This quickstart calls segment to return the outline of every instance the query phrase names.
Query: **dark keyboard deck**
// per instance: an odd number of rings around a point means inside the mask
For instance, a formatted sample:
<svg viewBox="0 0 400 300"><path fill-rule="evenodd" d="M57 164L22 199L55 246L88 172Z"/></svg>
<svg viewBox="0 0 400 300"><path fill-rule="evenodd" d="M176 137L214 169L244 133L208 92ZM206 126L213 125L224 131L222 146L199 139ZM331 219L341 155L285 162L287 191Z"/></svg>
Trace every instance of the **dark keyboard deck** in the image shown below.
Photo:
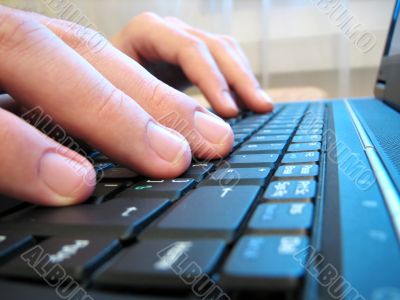
<svg viewBox="0 0 400 300"><path fill-rule="evenodd" d="M325 112L325 103L282 105L274 114L254 115L228 120L236 134L233 152L225 159L209 161L194 161L189 169L180 178L168 180L148 180L121 166L116 165L100 153L92 153L101 179L91 197L83 205L61 208L45 208L24 204L6 198L0 200L0 278L15 281L23 280L45 285L44 276L34 271L32 265L42 255L40 263L43 273L58 265L90 292L121 290L131 293L142 299L140 295L159 295L174 297L193 297L198 293L203 300L205 295L210 299L244 299L254 291L261 295L273 295L274 299L296 299L301 294L305 271L295 256L309 245L312 239L312 230L321 189L320 174L324 171L323 159Z"/></svg>

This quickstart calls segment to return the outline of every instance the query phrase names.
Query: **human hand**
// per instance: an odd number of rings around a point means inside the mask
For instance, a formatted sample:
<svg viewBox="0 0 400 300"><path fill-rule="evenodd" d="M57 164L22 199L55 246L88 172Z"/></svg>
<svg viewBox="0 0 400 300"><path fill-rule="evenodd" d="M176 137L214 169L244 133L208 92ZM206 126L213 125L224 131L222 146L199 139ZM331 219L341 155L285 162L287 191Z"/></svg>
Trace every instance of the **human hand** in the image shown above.
<svg viewBox="0 0 400 300"><path fill-rule="evenodd" d="M5 90L20 105L27 108L39 107L72 136L85 141L114 160L146 176L162 178L177 177L189 166L192 154L199 158L208 159L222 157L228 154L232 147L233 133L228 125L187 96L167 85L153 76L138 63L107 42L98 52L91 48L94 32L78 25L0 6L0 89ZM96 178L93 167L86 158L51 139L11 112L0 108L0 137L3 142L0 147L2 162L0 166L0 192L16 198L44 205L68 205L81 202L91 194ZM210 69L213 64L209 54L198 53L189 46L186 61L192 52L196 60L203 58L204 64L196 65L196 70L201 72L200 78L187 67L187 77L205 89L210 97L220 89L227 91L223 85L225 81L217 69ZM216 110L228 116L232 111L232 105L218 94L212 101ZM257 111L271 110L271 104L266 102L265 108ZM247 103L253 103L259 101L254 99ZM218 80L218 84L213 84L212 80ZM166 56L165 61L173 63ZM211 88L207 88L206 79Z"/></svg>
<svg viewBox="0 0 400 300"><path fill-rule="evenodd" d="M161 80L178 89L184 89L190 82L199 87L218 115L225 117L232 117L238 114L238 106L260 113L264 113L272 110L273 106L270 99L261 88L252 71L246 56L237 41L229 36L212 34L192 27L173 17L162 18L153 13L146 12L132 19L127 26L112 38L113 45L143 65ZM237 97L232 97L230 88L236 93Z"/></svg>

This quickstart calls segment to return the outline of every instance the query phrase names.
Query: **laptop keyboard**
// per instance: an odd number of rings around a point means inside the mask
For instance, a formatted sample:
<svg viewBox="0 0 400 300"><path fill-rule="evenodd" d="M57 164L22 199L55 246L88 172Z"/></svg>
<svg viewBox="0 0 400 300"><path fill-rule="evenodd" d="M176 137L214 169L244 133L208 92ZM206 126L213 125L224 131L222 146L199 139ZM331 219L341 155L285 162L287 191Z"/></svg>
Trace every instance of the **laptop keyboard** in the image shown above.
<svg viewBox="0 0 400 300"><path fill-rule="evenodd" d="M164 180L150 180L139 176L130 170L115 164L99 152L92 153L97 172L102 178L91 197L84 204L65 208L46 208L20 203L7 198L0 200L0 278L34 282L47 284L29 262L35 259L34 249L41 249L41 254L49 254L39 263L45 271L57 264L68 274L89 290L124 290L136 295L159 295L208 299L245 299L252 292L284 299L296 299L301 292L306 272L296 257L312 242L314 221L316 219L321 187L320 175L324 168L323 159L325 112L325 103L280 105L275 113L263 115L250 114L229 120L235 134L234 151L225 159L209 161L194 161L190 167L180 178Z"/></svg>

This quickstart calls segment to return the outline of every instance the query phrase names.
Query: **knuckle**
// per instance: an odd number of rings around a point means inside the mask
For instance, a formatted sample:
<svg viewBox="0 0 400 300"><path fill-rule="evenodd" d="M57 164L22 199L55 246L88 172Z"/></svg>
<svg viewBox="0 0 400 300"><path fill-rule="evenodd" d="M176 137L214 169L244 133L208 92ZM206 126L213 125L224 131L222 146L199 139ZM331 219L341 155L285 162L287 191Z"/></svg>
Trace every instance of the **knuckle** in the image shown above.
<svg viewBox="0 0 400 300"><path fill-rule="evenodd" d="M154 21L159 20L160 18L158 15L153 12L147 11L146 11L141 13L136 17L135 16L134 20Z"/></svg>
<svg viewBox="0 0 400 300"><path fill-rule="evenodd" d="M221 39L225 42L229 44L230 45L237 45L238 43L237 39L234 38L234 37L227 35L221 35L220 38Z"/></svg>
<svg viewBox="0 0 400 300"><path fill-rule="evenodd" d="M150 89L151 91L148 95L146 102L149 107L151 107L152 110L156 110L160 112L167 112L169 106L169 102L170 94L164 87L166 86L160 81L157 82L157 83L153 85Z"/></svg>
<svg viewBox="0 0 400 300"><path fill-rule="evenodd" d="M0 14L0 48L2 51L17 50L22 44L27 45L30 44L25 42L28 41L33 37L39 32L45 29L40 23L22 14L17 11L9 10L5 10L1 7Z"/></svg>
<svg viewBox="0 0 400 300"><path fill-rule="evenodd" d="M219 35L213 35L208 38L208 40L211 48L213 48L219 50L226 51L233 48L234 47L234 43L232 41L228 41L223 37ZM228 39L231 37L227 36Z"/></svg>
<svg viewBox="0 0 400 300"><path fill-rule="evenodd" d="M194 51L202 51L207 48L206 43L200 39L192 36L186 36L184 39L183 47L180 49L186 50L186 49Z"/></svg>
<svg viewBox="0 0 400 300"><path fill-rule="evenodd" d="M68 44L72 48L82 54L91 53L97 53L94 51L88 51L91 50L95 50L96 47L100 45L105 45L105 40L104 36L99 33L88 26L83 26L79 24L71 22L60 20L56 20L57 25L62 29L58 31L58 36Z"/></svg>
<svg viewBox="0 0 400 300"><path fill-rule="evenodd" d="M182 22L177 18L173 16L167 16L164 18L166 21L175 22L173 23L177 23L180 22L178 23Z"/></svg>
<svg viewBox="0 0 400 300"><path fill-rule="evenodd" d="M118 116L122 105L126 97L124 93L118 89L104 82L102 82L92 88L88 93L88 98L93 100L88 104L93 106L93 110L95 115L100 119L109 119L107 118Z"/></svg>
<svg viewBox="0 0 400 300"><path fill-rule="evenodd" d="M155 24L162 22L163 22L163 19L155 13L146 11L141 13L130 20L126 27L124 29L124 33L125 31L128 35L130 33L129 32L134 30L141 29L145 31L149 30Z"/></svg>

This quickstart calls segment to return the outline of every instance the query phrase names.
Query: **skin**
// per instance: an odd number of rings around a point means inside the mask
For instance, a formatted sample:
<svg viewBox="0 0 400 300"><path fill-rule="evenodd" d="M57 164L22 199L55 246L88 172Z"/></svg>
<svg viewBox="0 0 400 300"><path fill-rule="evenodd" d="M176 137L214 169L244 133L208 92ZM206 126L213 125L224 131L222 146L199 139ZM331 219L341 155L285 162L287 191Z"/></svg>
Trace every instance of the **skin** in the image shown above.
<svg viewBox="0 0 400 300"><path fill-rule="evenodd" d="M120 163L146 176L157 178L172 178L181 175L189 165L193 156L203 159L213 159L226 156L232 150L233 132L226 123L179 90L191 84L196 85L204 94L215 111L222 117L235 117L241 106L262 114L272 110L273 106L267 95L263 93L251 70L247 58L236 41L230 37L207 33L192 27L175 18L162 18L152 13L144 13L134 18L108 42L89 29L64 21L0 6L0 89L9 94L0 97L0 155L0 193L22 200L42 205L53 206L71 205L84 201L92 193L95 183L95 173L91 164L85 157L61 145L41 132L26 118L21 118L21 112L38 109L52 118L52 124L56 124L75 138L83 141ZM240 100L234 100L232 94L237 95Z"/></svg>

